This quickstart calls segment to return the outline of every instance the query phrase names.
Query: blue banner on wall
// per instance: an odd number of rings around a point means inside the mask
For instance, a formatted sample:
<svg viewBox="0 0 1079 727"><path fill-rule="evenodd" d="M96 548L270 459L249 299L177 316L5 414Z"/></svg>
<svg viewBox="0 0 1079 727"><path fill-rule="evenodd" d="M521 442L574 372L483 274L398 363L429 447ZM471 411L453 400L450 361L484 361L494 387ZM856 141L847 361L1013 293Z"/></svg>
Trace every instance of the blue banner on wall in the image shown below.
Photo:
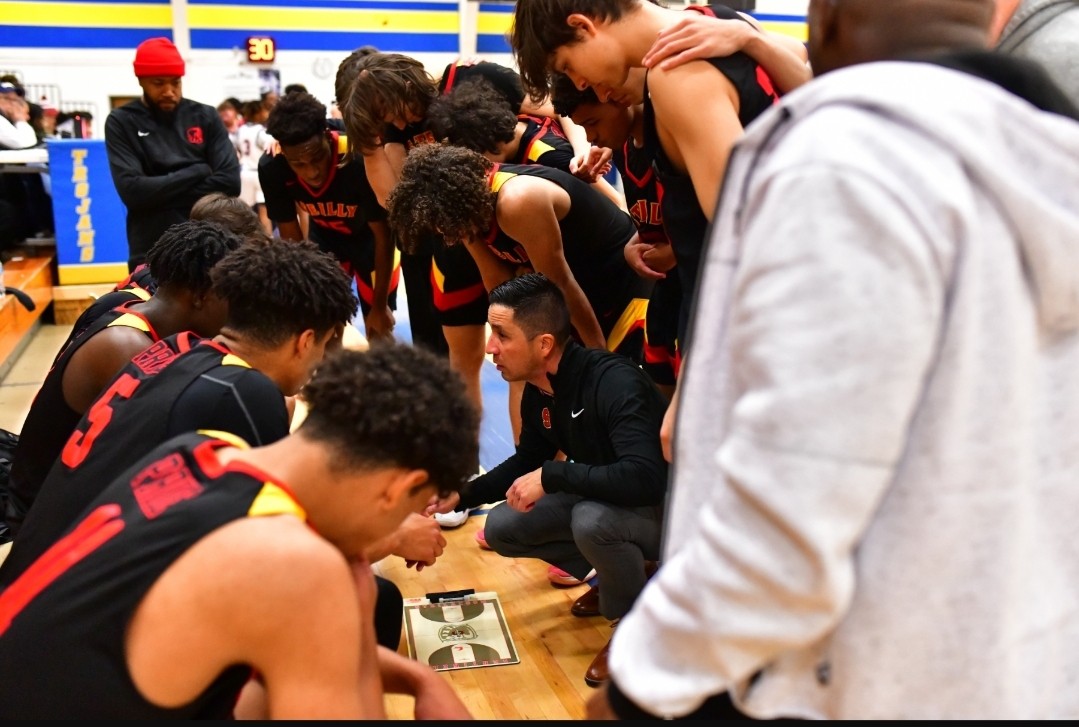
<svg viewBox="0 0 1079 727"><path fill-rule="evenodd" d="M84 139L50 139L47 143L55 225L57 258L60 284L115 283L127 274L126 210L115 189L110 173L104 140Z"/></svg>

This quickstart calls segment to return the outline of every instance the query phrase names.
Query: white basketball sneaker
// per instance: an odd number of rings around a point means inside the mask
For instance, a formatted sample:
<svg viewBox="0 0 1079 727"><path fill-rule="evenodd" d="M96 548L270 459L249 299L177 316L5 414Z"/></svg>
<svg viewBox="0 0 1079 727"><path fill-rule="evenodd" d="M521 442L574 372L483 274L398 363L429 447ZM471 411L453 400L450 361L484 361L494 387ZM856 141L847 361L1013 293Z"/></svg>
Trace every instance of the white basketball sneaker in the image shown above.
<svg viewBox="0 0 1079 727"><path fill-rule="evenodd" d="M471 509L466 509L462 511L452 511L448 513L435 513L434 518L442 528L447 529L457 528L465 523L470 515Z"/></svg>
<svg viewBox="0 0 1079 727"><path fill-rule="evenodd" d="M469 508L462 511L452 511L448 513L435 513L434 518L442 528L447 529L457 528L466 522L472 510L473 509ZM468 480L470 482L486 472L481 466L479 471L469 477Z"/></svg>

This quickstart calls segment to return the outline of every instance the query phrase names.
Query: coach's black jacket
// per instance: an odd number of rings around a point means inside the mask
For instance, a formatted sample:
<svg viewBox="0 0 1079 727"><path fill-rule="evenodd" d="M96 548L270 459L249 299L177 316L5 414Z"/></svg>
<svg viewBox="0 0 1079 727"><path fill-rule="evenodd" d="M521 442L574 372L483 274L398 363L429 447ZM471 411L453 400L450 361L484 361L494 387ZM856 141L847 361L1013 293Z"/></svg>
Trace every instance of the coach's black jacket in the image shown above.
<svg viewBox="0 0 1079 727"><path fill-rule="evenodd" d="M489 472L468 484L458 510L503 499L516 478L542 466L542 486L547 493L564 492L629 507L663 504L667 486L667 464L662 454L659 433L667 402L651 380L631 359L598 349L586 348L571 340L563 353L557 374L549 375L554 396L548 396L531 384L526 385L521 403L522 430L515 454ZM567 461L552 461L559 449L567 455Z"/></svg>
<svg viewBox="0 0 1079 727"><path fill-rule="evenodd" d="M240 194L240 173L237 153L215 108L189 99L181 99L174 114L158 116L139 99L111 111L105 121L105 143L110 169L115 187L127 210L127 230L130 260L140 260L168 227L188 219L192 206L201 197L214 191L234 197Z"/></svg>

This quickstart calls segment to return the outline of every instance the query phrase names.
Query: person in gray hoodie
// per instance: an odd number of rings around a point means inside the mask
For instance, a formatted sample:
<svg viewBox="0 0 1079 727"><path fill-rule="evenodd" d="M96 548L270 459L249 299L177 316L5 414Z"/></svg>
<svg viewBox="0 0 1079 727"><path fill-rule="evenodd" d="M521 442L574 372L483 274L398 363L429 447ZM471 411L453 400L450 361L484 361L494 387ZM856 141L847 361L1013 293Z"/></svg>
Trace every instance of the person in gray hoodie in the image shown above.
<svg viewBox="0 0 1079 727"><path fill-rule="evenodd" d="M815 77L753 123L733 150L705 252L673 433L672 478L661 567L619 623L609 653L610 682L588 702L588 717L701 716L851 719L1052 719L1079 714L1079 553L1073 528L1079 497L1079 126L1074 111L1040 68L988 49L993 0L810 0L809 51Z"/></svg>

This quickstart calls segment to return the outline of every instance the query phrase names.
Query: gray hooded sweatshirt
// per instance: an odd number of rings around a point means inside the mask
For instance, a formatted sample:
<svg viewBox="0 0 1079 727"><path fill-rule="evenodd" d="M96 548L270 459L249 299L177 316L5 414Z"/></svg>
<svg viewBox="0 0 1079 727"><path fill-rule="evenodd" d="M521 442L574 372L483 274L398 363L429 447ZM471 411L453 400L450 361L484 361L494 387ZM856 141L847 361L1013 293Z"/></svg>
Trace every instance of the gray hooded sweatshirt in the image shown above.
<svg viewBox="0 0 1079 727"><path fill-rule="evenodd" d="M1079 716L1079 217L1079 122L1038 109L988 81L927 63L863 64L827 74L792 93L749 128L732 157L704 261L680 395L665 549L660 569L616 631L609 660L615 685L638 706L660 715L681 716L725 689L750 716L824 718L1059 718Z"/></svg>

